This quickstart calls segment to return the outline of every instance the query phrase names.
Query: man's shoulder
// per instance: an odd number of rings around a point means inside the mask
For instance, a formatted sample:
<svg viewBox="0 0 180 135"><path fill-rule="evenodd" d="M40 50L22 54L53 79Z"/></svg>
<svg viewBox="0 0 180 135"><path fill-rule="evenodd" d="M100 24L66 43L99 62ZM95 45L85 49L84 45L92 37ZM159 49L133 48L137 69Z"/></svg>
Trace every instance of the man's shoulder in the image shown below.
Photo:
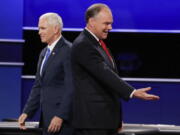
<svg viewBox="0 0 180 135"><path fill-rule="evenodd" d="M81 32L79 36L73 41L73 47L77 47L77 46L81 47L79 46L83 47L87 47L87 45L91 43L89 40L89 38L83 33L85 32Z"/></svg>
<svg viewBox="0 0 180 135"><path fill-rule="evenodd" d="M63 36L62 38L63 43L66 47L70 48L72 45L72 43L65 38Z"/></svg>

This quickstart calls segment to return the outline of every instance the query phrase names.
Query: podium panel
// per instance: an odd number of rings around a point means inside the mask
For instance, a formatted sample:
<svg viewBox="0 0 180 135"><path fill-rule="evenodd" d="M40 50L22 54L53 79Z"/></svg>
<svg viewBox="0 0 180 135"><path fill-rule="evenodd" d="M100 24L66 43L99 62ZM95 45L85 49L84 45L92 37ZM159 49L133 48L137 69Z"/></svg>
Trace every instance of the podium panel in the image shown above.
<svg viewBox="0 0 180 135"><path fill-rule="evenodd" d="M42 134L42 130L39 128L38 127L38 122L26 122L26 124L27 130L20 130L18 126L18 123L16 122L0 122L0 135L40 135Z"/></svg>

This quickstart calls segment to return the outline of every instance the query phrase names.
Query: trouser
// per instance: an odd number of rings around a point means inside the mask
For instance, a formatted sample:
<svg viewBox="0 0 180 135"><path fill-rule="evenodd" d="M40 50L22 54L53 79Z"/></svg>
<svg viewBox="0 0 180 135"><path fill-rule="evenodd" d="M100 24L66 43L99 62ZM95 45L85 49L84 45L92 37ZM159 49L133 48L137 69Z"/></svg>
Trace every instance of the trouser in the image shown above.
<svg viewBox="0 0 180 135"><path fill-rule="evenodd" d="M113 129L76 129L75 128L74 133L73 135L117 135L117 133L118 135L117 130Z"/></svg>

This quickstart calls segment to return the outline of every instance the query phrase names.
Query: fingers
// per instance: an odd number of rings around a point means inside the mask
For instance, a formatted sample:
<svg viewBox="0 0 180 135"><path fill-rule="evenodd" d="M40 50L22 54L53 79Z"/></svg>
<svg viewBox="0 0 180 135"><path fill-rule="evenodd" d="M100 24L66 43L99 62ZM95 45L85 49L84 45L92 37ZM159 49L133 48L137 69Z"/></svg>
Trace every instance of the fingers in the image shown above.
<svg viewBox="0 0 180 135"><path fill-rule="evenodd" d="M159 100L160 98L160 97L155 95L149 94L147 94L146 99L149 100Z"/></svg>
<svg viewBox="0 0 180 135"><path fill-rule="evenodd" d="M51 122L48 128L48 132L53 132L51 133L59 132L61 128L63 121L61 118L55 116L51 121Z"/></svg>
<svg viewBox="0 0 180 135"><path fill-rule="evenodd" d="M27 117L27 114L24 114L24 113L19 117L18 122L20 129L25 130L26 129L25 125L25 121Z"/></svg>
<svg viewBox="0 0 180 135"><path fill-rule="evenodd" d="M26 122L19 124L20 129L25 130L26 130L25 123Z"/></svg>
<svg viewBox="0 0 180 135"><path fill-rule="evenodd" d="M59 132L61 127L60 125L51 123L48 128L48 132L53 132L51 133Z"/></svg>
<svg viewBox="0 0 180 135"><path fill-rule="evenodd" d="M118 129L118 133L122 131L123 131L123 124L121 128L120 126Z"/></svg>
<svg viewBox="0 0 180 135"><path fill-rule="evenodd" d="M151 90L151 87L148 87L140 89L143 90L145 92L147 92Z"/></svg>
<svg viewBox="0 0 180 135"><path fill-rule="evenodd" d="M19 128L23 130L25 130L26 129L25 124L25 122L21 121L23 122L19 122Z"/></svg>

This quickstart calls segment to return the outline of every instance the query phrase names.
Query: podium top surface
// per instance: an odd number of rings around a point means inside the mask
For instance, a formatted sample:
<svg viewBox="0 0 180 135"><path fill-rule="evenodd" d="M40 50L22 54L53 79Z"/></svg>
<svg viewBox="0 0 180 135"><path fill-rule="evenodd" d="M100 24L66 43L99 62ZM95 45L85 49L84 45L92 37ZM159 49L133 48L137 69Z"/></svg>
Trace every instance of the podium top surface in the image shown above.
<svg viewBox="0 0 180 135"><path fill-rule="evenodd" d="M120 133L119 131L120 134L125 133L139 133L154 132L159 132L164 133L162 132L171 133L180 133L180 126L175 125L171 125L157 124L124 124L123 129Z"/></svg>
<svg viewBox="0 0 180 135"><path fill-rule="evenodd" d="M18 122L0 122L0 128L19 128ZM39 122L25 122L25 126L30 129L34 129L39 127Z"/></svg>

